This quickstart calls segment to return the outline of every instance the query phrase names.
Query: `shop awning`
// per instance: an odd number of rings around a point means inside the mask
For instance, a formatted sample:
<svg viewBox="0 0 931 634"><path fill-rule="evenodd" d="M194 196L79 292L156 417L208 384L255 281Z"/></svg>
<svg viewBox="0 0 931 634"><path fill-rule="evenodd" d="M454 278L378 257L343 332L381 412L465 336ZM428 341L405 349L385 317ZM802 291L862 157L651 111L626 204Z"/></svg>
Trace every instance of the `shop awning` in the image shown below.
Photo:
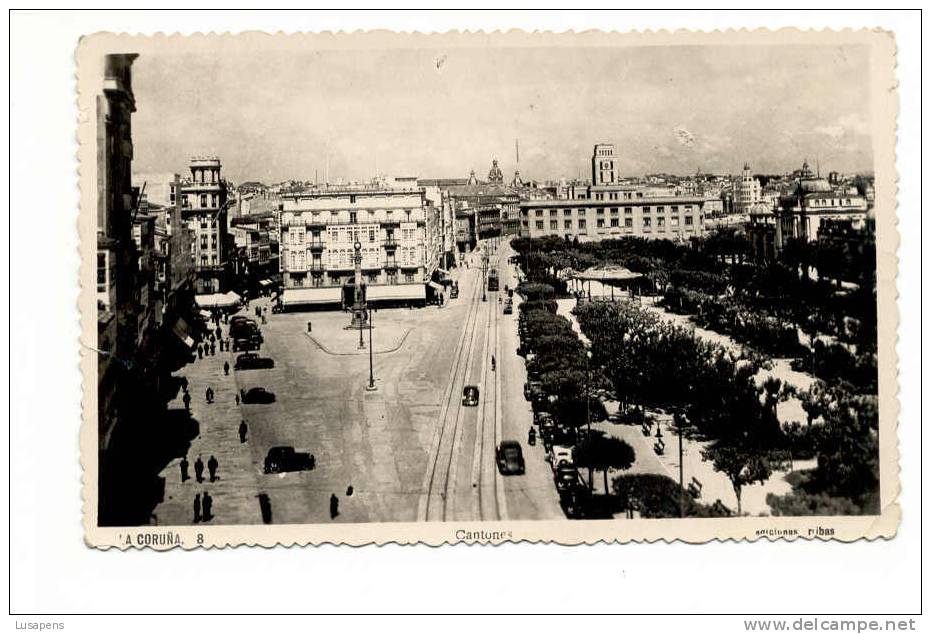
<svg viewBox="0 0 931 634"><path fill-rule="evenodd" d="M431 281L427 284L436 291L441 292L445 290L444 286L435 282Z"/></svg>
<svg viewBox="0 0 931 634"><path fill-rule="evenodd" d="M315 304L338 304L342 302L342 287L325 287L321 288L309 288L287 289L284 290L281 300L284 305Z"/></svg>
<svg viewBox="0 0 931 634"><path fill-rule="evenodd" d="M202 308L230 308L240 304L240 299L239 295L232 291L230 291L224 294L218 293L201 295L197 295L195 298L197 305Z"/></svg>
<svg viewBox="0 0 931 634"><path fill-rule="evenodd" d="M184 345L188 347L189 349L195 347L195 342L191 335L191 330L185 319L178 317L172 326L172 331Z"/></svg>
<svg viewBox="0 0 931 634"><path fill-rule="evenodd" d="M366 293L366 297L367 301L380 300L426 299L426 288L424 284L420 283L417 284L382 285L380 286L368 285Z"/></svg>

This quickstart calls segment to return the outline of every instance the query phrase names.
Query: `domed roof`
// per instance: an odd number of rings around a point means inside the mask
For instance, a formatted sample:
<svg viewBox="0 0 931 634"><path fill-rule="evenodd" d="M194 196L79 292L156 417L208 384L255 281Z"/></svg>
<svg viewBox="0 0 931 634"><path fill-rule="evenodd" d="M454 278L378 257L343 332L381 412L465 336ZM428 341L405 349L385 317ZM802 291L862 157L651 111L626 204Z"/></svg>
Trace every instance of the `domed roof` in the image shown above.
<svg viewBox="0 0 931 634"><path fill-rule="evenodd" d="M805 194L812 193L824 193L833 191L832 187L826 179L820 178L813 178L809 179L801 179L796 189L796 193L801 193Z"/></svg>

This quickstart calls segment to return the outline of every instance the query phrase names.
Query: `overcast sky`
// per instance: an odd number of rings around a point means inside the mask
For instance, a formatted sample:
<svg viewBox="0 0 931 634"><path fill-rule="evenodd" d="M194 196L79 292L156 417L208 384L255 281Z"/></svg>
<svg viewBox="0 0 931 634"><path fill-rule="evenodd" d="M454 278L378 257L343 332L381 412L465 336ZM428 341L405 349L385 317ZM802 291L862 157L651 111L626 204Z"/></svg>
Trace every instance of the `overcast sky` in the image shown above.
<svg viewBox="0 0 931 634"><path fill-rule="evenodd" d="M668 47L479 49L362 51L258 52L228 47L214 55L173 54L143 55L134 63L133 83L138 107L133 119L134 171L186 172L191 154L219 154L225 175L235 183L247 180L274 181L323 179L328 154L330 180L368 179L376 172L424 177L467 177L471 168L484 179L495 156L509 179L515 168L515 139L520 138L520 171L525 178L589 177L592 146L600 141L616 143L622 176L662 171L683 174L704 171L736 173L747 160L755 172L781 172L798 167L805 158L825 172L872 170L867 51L857 47Z"/></svg>

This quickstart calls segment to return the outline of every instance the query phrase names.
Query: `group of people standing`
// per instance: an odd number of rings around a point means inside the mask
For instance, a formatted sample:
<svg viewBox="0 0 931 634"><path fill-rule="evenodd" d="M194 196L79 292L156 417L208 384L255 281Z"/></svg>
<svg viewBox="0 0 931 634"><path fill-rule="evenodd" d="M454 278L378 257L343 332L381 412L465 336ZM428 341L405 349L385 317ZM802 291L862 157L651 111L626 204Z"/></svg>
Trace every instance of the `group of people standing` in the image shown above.
<svg viewBox="0 0 931 634"><path fill-rule="evenodd" d="M212 509L213 499L207 490L202 493L195 494L194 503L194 523L210 521L213 517ZM209 481L213 483L219 479L217 474L219 463L215 456L211 455L206 464L206 468L209 475ZM195 480L199 485L205 482L204 474L205 464L200 454L194 463ZM190 479L189 470L189 462L186 454L179 464L181 475L181 482L183 483Z"/></svg>

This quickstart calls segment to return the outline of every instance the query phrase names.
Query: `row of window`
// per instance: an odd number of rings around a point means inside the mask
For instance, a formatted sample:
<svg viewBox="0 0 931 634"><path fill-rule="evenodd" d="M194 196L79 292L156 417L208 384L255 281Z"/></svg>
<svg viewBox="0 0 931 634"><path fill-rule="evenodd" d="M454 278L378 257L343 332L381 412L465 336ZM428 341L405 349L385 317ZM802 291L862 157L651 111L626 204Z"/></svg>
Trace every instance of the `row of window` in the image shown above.
<svg viewBox="0 0 931 634"><path fill-rule="evenodd" d="M202 193L199 197L199 208L217 208L219 204L219 195L215 193L209 195L209 200L210 204L208 207L208 194ZM184 207L190 207L190 195L184 195Z"/></svg>
<svg viewBox="0 0 931 634"><path fill-rule="evenodd" d="M316 268L321 267L325 260L331 268L349 268L354 267L354 250L348 249L335 249L328 252L325 257L313 256L309 261ZM396 256L391 259L391 263L406 266L420 266L420 261L415 248L401 248ZM374 268L383 266L380 250L364 248L361 252L363 268ZM289 250L287 256L290 270L304 270L308 261L307 252L300 250Z"/></svg>
<svg viewBox="0 0 931 634"><path fill-rule="evenodd" d="M575 226L572 219L565 219L563 223L563 229L568 230L576 228L582 231L587 230L587 221L583 218L579 218ZM658 231L665 231L665 227L667 226L665 217L657 217L655 225ZM651 218L643 218L641 225L645 231L654 226ZM549 230L554 231L559 230L559 220L549 220ZM693 216L684 216L684 226L689 227L694 226L694 221ZM678 217L673 217L669 219L668 226L675 228L680 226ZM613 228L620 227L620 218L609 218L610 223L608 226ZM596 221L596 227L600 229L606 227L606 219L599 217ZM625 218L623 226L627 228L634 228L633 218ZM535 224L536 230L544 230L545 226L544 221L536 220Z"/></svg>
<svg viewBox="0 0 931 634"><path fill-rule="evenodd" d="M349 222L353 224L360 222L360 218L365 222L379 222L378 215L383 212L384 216L383 221L408 222L412 220L413 209L395 210L349 210ZM330 210L328 211L296 211L290 224L303 224L307 221L314 223L333 221L341 214L341 210ZM395 216L395 211L400 212ZM413 218L417 220L418 215Z"/></svg>
<svg viewBox="0 0 931 634"><path fill-rule="evenodd" d="M642 214L649 214L653 212L653 208L649 206L639 207ZM655 206L655 212L659 215L667 212L666 206ZM678 214L680 210L678 204L668 207L668 211L674 214ZM580 208L575 210L578 215L586 215L592 208ZM567 217L571 216L573 212L573 208L563 208L563 215ZM625 215L633 215L633 207L625 206L623 209ZM684 205L682 209L686 213L690 213L694 210L692 205ZM544 209L535 209L535 216L539 218L544 216ZM608 208L611 215L615 215L619 214L619 207ZM549 216L553 217L558 215L558 209L553 208L549 210ZM602 207L594 210L597 215L605 215L605 208Z"/></svg>
<svg viewBox="0 0 931 634"><path fill-rule="evenodd" d="M290 274L288 287L308 287L341 286L345 279L338 274L330 273L325 285L323 276L312 276L308 277L302 274ZM389 272L384 275L385 282L388 284L397 284L399 281L399 276L397 272ZM376 273L372 273L365 276L366 281L371 284L380 282L380 274ZM401 277L404 282L411 283L415 281L415 273L404 273ZM352 278L347 276L344 281L349 282Z"/></svg>
<svg viewBox="0 0 931 634"><path fill-rule="evenodd" d="M380 232L378 226L363 226L356 227L329 227L327 231L328 240L332 243L374 242L380 238ZM293 228L288 231L288 245L303 245L306 239L312 242L319 242L322 235L318 232L312 232L308 237L307 232ZM403 241L424 240L424 232L422 228L415 228L401 228L397 234ZM388 231L385 236L386 241L396 239L396 232Z"/></svg>

